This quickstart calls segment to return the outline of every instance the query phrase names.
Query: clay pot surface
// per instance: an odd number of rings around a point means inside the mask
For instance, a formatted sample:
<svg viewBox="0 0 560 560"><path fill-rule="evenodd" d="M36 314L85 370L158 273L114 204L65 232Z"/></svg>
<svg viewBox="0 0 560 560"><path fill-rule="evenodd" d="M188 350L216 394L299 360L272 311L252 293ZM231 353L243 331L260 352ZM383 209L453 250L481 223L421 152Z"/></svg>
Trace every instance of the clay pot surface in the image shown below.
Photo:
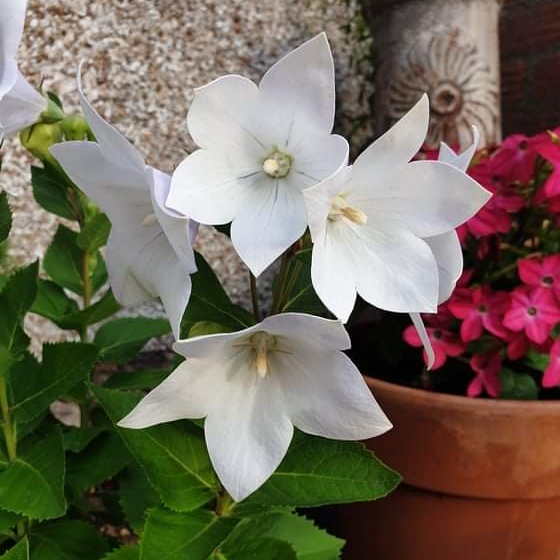
<svg viewBox="0 0 560 560"><path fill-rule="evenodd" d="M347 540L343 560L560 560L560 402L482 400L432 393L366 378L368 385L395 427L386 434L368 441L367 446L389 465L401 473L405 480L396 491L381 500L332 508L324 513L328 529Z"/></svg>

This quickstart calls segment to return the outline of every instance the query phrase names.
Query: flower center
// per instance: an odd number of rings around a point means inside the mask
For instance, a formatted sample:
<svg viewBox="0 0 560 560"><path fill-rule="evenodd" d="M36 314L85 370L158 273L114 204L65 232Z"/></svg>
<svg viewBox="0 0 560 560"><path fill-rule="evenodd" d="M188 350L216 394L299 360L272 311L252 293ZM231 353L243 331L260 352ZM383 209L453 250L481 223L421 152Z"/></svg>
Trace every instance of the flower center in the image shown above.
<svg viewBox="0 0 560 560"><path fill-rule="evenodd" d="M263 171L270 177L276 179L286 177L290 172L293 160L291 156L275 148L264 160L263 163Z"/></svg>
<svg viewBox="0 0 560 560"><path fill-rule="evenodd" d="M527 309L527 313L531 316L533 316L537 315L537 309L534 307L530 307Z"/></svg>
<svg viewBox="0 0 560 560"><path fill-rule="evenodd" d="M335 198L328 216L329 221L335 221L343 217L359 225L366 225L368 218L366 214L360 210L349 205L348 204L344 195L338 194Z"/></svg>
<svg viewBox="0 0 560 560"><path fill-rule="evenodd" d="M259 377L263 378L271 372L271 367L269 355L272 352L279 352L288 353L278 348L278 338L264 331L260 331L255 333L245 340L241 342L233 343L234 347L248 348L252 355L252 365L255 369Z"/></svg>
<svg viewBox="0 0 560 560"><path fill-rule="evenodd" d="M554 280L553 278L549 276L545 276L542 280L542 283L546 286L552 286L554 282Z"/></svg>

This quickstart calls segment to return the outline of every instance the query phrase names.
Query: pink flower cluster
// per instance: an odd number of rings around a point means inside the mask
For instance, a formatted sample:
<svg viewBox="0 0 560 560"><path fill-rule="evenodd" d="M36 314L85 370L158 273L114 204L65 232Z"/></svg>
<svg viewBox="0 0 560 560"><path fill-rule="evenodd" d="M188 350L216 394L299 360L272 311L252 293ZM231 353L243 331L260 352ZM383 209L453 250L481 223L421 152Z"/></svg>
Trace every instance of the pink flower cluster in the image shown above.
<svg viewBox="0 0 560 560"><path fill-rule="evenodd" d="M508 371L531 372L543 388L560 387L560 337L556 338L556 328L560 321L560 171L560 128L532 137L517 135L507 138L498 149L478 152L468 173L494 194L488 203L459 230L467 268L450 299L441 305L436 315L422 315L435 355L434 370L445 366L449 358L469 363L473 376L467 390L468 397L485 393L493 398L501 395L500 375L506 366ZM410 326L403 333L405 341L413 347L423 347L414 326ZM538 371L528 357L541 356L542 368Z"/></svg>

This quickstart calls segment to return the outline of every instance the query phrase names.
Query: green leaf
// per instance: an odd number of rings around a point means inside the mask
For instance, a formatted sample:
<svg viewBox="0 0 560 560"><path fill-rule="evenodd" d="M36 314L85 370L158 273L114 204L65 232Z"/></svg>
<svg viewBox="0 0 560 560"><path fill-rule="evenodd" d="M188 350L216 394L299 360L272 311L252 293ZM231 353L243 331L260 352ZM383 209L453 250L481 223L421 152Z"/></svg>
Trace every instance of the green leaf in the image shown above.
<svg viewBox="0 0 560 560"><path fill-rule="evenodd" d="M161 505L160 497L148 481L144 472L138 464L133 461L119 477L119 486L120 502L122 509L129 524L137 535L142 535L144 530L145 518L148 509Z"/></svg>
<svg viewBox="0 0 560 560"><path fill-rule="evenodd" d="M104 383L103 387L109 389L152 389L158 385L171 374L171 368L163 368L161 369L148 369L130 372L119 372L113 375Z"/></svg>
<svg viewBox="0 0 560 560"><path fill-rule="evenodd" d="M78 454L70 453L67 456L66 478L69 485L77 492L100 483L113 477L125 467L131 460L130 454L119 436L114 433L103 433L92 441L89 445Z"/></svg>
<svg viewBox="0 0 560 560"><path fill-rule="evenodd" d="M550 358L549 354L540 353L534 350L529 350L525 357L525 361L528 366L540 372L544 372L550 363Z"/></svg>
<svg viewBox="0 0 560 560"><path fill-rule="evenodd" d="M20 456L13 460L4 471L0 473L0 508L23 515L32 519L43 520L63 516L66 510L66 503L64 495L64 453L61 433L57 426L47 437L35 444Z"/></svg>
<svg viewBox="0 0 560 560"><path fill-rule="evenodd" d="M70 451L74 453L78 453L87 447L98 435L107 430L107 426L101 425L78 428L71 428L64 432L63 435L64 446L65 450ZM110 427L112 430L112 425Z"/></svg>
<svg viewBox="0 0 560 560"><path fill-rule="evenodd" d="M306 435L298 432L284 460L265 484L243 503L249 505L308 507L337 503L373 500L387 495L398 485L401 479L397 473L386 466L360 443L330 440Z"/></svg>
<svg viewBox="0 0 560 560"><path fill-rule="evenodd" d="M34 527L29 537L30 541L31 555L31 560L98 560L104 556L108 549L107 543L94 526L79 520L62 520L58 522L41 525Z"/></svg>
<svg viewBox="0 0 560 560"><path fill-rule="evenodd" d="M77 240L78 246L83 250L92 253L105 245L111 229L111 223L105 214L99 213L94 216L83 228L78 235Z"/></svg>
<svg viewBox="0 0 560 560"><path fill-rule="evenodd" d="M196 263L198 270L191 278L192 282L192 292L187 309L182 321L182 332L189 333L195 324L202 321L215 323L233 331L243 329L256 323L253 316L241 307L233 304L209 265L199 253L195 253Z"/></svg>
<svg viewBox="0 0 560 560"><path fill-rule="evenodd" d="M118 428L120 434L130 451L144 470L150 483L158 492L164 504L173 510L182 511L191 511L215 498L220 487L211 466L201 430L189 422L175 422L138 430ZM118 422L138 403L139 396L92 386L92 390L113 422Z"/></svg>
<svg viewBox="0 0 560 560"><path fill-rule="evenodd" d="M43 262L43 267L53 281L79 295L83 294L82 271L84 254L77 244L77 233L60 224L56 233L45 255Z"/></svg>
<svg viewBox="0 0 560 560"><path fill-rule="evenodd" d="M29 542L26 536L8 551L0 557L6 560L30 560L29 547Z"/></svg>
<svg viewBox="0 0 560 560"><path fill-rule="evenodd" d="M186 513L171 512L161 508L157 508L149 511L140 548L140 560L207 560L210 554L226 539L237 523L237 520L229 517L220 517L208 510L199 510Z"/></svg>
<svg viewBox="0 0 560 560"><path fill-rule="evenodd" d="M43 279L38 279L38 284L37 295L32 307L31 311L52 321L59 326L61 326L61 321L65 316L75 314L79 312L79 308L76 302L67 296L63 288L54 282Z"/></svg>
<svg viewBox="0 0 560 560"><path fill-rule="evenodd" d="M249 541L251 536L257 534L262 538L273 538L289 543L295 551L298 560L337 560L340 556L345 541L338 538L317 527L312 521L294 513L286 512L269 512L264 514L244 520L231 535L231 540L245 537Z"/></svg>
<svg viewBox="0 0 560 560"><path fill-rule="evenodd" d="M76 220L76 215L69 201L69 191L61 182L59 178L51 171L39 167L31 166L31 179L33 190L33 195L37 203L49 212L70 220Z"/></svg>
<svg viewBox="0 0 560 560"><path fill-rule="evenodd" d="M39 365L34 358L28 354L23 361L15 365L11 370L8 378L12 396L12 408L14 417L18 423L27 423L39 415L54 401L59 398L81 381L86 381L95 364L97 353L97 349L94 345L74 342L48 343L43 346L43 361Z"/></svg>
<svg viewBox="0 0 560 560"><path fill-rule="evenodd" d="M110 552L110 553L103 557L103 560L139 560L139 556L140 552L138 546L124 546L117 549Z"/></svg>
<svg viewBox="0 0 560 560"><path fill-rule="evenodd" d="M108 290L96 303L82 310L75 313L65 314L57 323L62 329L72 329L79 330L83 327L92 325L113 315L122 308L115 299L111 290Z"/></svg>
<svg viewBox="0 0 560 560"><path fill-rule="evenodd" d="M499 397L502 399L527 400L535 400L538 398L539 388L532 376L526 373L515 372L505 367L500 373L501 390Z"/></svg>
<svg viewBox="0 0 560 560"><path fill-rule="evenodd" d="M208 321L199 321L193 325L190 329L188 334L189 338L193 337L213 334L217 334L227 332L232 332L232 329L219 324Z"/></svg>
<svg viewBox="0 0 560 560"><path fill-rule="evenodd" d="M6 535L11 528L15 527L18 521L22 519L22 517L16 513L0 510L0 535Z"/></svg>
<svg viewBox="0 0 560 560"><path fill-rule="evenodd" d="M257 538L253 535L252 537L244 541L238 541L234 544L223 543L225 544L208 559L210 560L298 560L295 552L289 543L277 539L267 538Z"/></svg>
<svg viewBox="0 0 560 560"><path fill-rule="evenodd" d="M4 192L0 192L0 243L4 241L8 238L12 225L12 216L9 204L7 198L7 194L4 190Z"/></svg>
<svg viewBox="0 0 560 560"><path fill-rule="evenodd" d="M37 285L38 263L36 262L24 268L20 269L10 277L0 295L1 318L0 323L0 345L14 357L20 356L27 348L29 340L22 327L24 316L32 305L36 295Z"/></svg>
<svg viewBox="0 0 560 560"><path fill-rule="evenodd" d="M124 362L132 359L151 338L164 335L170 333L170 326L168 320L141 317L123 318L113 320L103 325L95 335L94 344L100 347L100 361Z"/></svg>

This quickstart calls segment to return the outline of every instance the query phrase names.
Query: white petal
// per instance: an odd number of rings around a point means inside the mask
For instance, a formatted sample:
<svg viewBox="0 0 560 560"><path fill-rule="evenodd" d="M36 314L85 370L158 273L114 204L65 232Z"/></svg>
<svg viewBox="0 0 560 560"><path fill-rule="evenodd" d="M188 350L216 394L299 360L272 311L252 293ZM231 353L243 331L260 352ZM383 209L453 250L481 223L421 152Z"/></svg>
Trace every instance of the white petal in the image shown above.
<svg viewBox="0 0 560 560"><path fill-rule="evenodd" d="M13 88L18 76L18 69L17 64L14 58L6 53L3 53L0 47L0 100ZM1 30L0 32L0 41L1 39Z"/></svg>
<svg viewBox="0 0 560 560"><path fill-rule="evenodd" d="M349 203L361 209L372 219L374 215L406 224L407 228L420 237L429 237L443 233L455 228L469 219L487 202L492 194L467 175L451 165L436 161L415 161L400 168L385 185L383 189L378 189L374 197L360 198L354 190L348 197ZM355 184L354 172L351 184Z"/></svg>
<svg viewBox="0 0 560 560"><path fill-rule="evenodd" d="M231 239L234 247L241 258L255 276L259 276L267 267L297 240L302 236L306 228L307 220L305 205L301 191L285 180L275 180L265 177L266 184L260 184L245 201L232 222L231 231Z"/></svg>
<svg viewBox="0 0 560 560"><path fill-rule="evenodd" d="M15 82L12 87L0 100L0 129L6 134L13 134L34 123L38 120L40 115L47 106L47 100L34 88L29 84L22 74L18 72Z"/></svg>
<svg viewBox="0 0 560 560"><path fill-rule="evenodd" d="M0 52L11 57L15 57L22 36L24 25L27 0L0 0Z"/></svg>
<svg viewBox="0 0 560 560"><path fill-rule="evenodd" d="M205 417L212 408L217 397L224 391L226 380L224 371L224 360L217 357L213 362L190 359L181 364L159 385L140 401L136 407L124 418L117 424L122 427L139 429L162 423L174 421L180 419L193 419Z"/></svg>
<svg viewBox="0 0 560 560"><path fill-rule="evenodd" d="M409 313L410 317L420 339L422 343L427 356L427 369L429 370L432 368L435 361L435 355L428 335L423 321L419 313Z"/></svg>
<svg viewBox="0 0 560 560"><path fill-rule="evenodd" d="M208 449L212 463L221 482L235 501L241 501L261 486L274 472L286 454L293 435L293 427L283 409L284 403L277 376L269 375L262 379L258 378L254 372L235 371L236 381L230 383L226 398L221 399L220 406L208 414L205 424L205 433Z"/></svg>
<svg viewBox="0 0 560 560"><path fill-rule="evenodd" d="M409 162L420 149L426 137L429 124L429 100L425 93L415 106L390 129L366 149L355 161L353 167L353 181L357 197L362 198L377 195L386 188L385 181L394 174L394 170Z"/></svg>
<svg viewBox="0 0 560 560"><path fill-rule="evenodd" d="M466 172L477 149L480 139L480 134L476 126L472 126L473 138L473 142L471 146L463 151L460 155L456 154L445 142L441 142L438 160L450 164L464 172Z"/></svg>
<svg viewBox="0 0 560 560"><path fill-rule="evenodd" d="M176 210L200 223L214 225L227 223L233 220L240 207L251 202L247 202L254 191L258 191L263 185L270 183L270 179L266 177L257 160L251 167L244 166L227 152L216 152L212 150L200 149L188 156L177 168L172 176L170 193L166 203L169 208Z"/></svg>
<svg viewBox="0 0 560 560"><path fill-rule="evenodd" d="M449 299L462 272L463 268L463 257L461 245L457 234L455 230L450 231L433 237L423 239L430 247L437 261L439 280L439 292L438 303L442 303Z"/></svg>
<svg viewBox="0 0 560 560"><path fill-rule="evenodd" d="M334 66L330 49L325 33L321 33L286 55L267 71L259 85L260 90L269 107L283 117L285 124L287 137L303 138L320 133L327 134L331 132L334 123L335 103L335 85Z"/></svg>
<svg viewBox="0 0 560 560"><path fill-rule="evenodd" d="M343 166L336 172L322 182L303 191L307 212L309 228L313 242L315 243L324 238L324 233L327 227L327 219L336 195L343 191L351 175L351 167Z"/></svg>
<svg viewBox="0 0 560 560"><path fill-rule="evenodd" d="M259 133L263 127L259 91L256 85L248 79L235 75L227 75L195 90L195 96L187 115L187 127L196 144L203 148L210 148L216 151L235 152L236 159L241 159L244 163L262 158L270 151L271 146L265 144Z"/></svg>
<svg viewBox="0 0 560 560"><path fill-rule="evenodd" d="M273 315L266 318L258 325L258 330L264 330L271 334L281 336L288 340L292 340L298 342L305 341L305 345L340 350L346 350L350 348L350 339L347 332L339 321L332 320L312 315L299 313L281 313L283 314Z"/></svg>
<svg viewBox="0 0 560 560"><path fill-rule="evenodd" d="M125 137L99 115L95 109L90 105L83 92L81 82L81 72L83 63L79 66L77 79L81 108L88 123L93 132L102 151L107 160L124 168L128 168L134 171L142 171L145 167L144 158ZM138 186L142 189L142 183Z"/></svg>
<svg viewBox="0 0 560 560"><path fill-rule="evenodd" d="M391 424L375 400L357 368L345 354L323 348L321 350L307 349L303 352L288 354L279 354L274 357L280 364L282 369L280 377L286 397L286 404L290 419L296 427L309 434L340 440L359 440L377 436L392 428ZM271 371L273 376L277 370L274 362Z"/></svg>
<svg viewBox="0 0 560 560"><path fill-rule="evenodd" d="M354 307L356 296L355 266L352 260L352 254L345 246L344 240L340 242L335 235L331 235L332 226L326 230L321 238L315 238L313 247L311 273L313 286L317 294L326 307L343 323L347 322Z"/></svg>

